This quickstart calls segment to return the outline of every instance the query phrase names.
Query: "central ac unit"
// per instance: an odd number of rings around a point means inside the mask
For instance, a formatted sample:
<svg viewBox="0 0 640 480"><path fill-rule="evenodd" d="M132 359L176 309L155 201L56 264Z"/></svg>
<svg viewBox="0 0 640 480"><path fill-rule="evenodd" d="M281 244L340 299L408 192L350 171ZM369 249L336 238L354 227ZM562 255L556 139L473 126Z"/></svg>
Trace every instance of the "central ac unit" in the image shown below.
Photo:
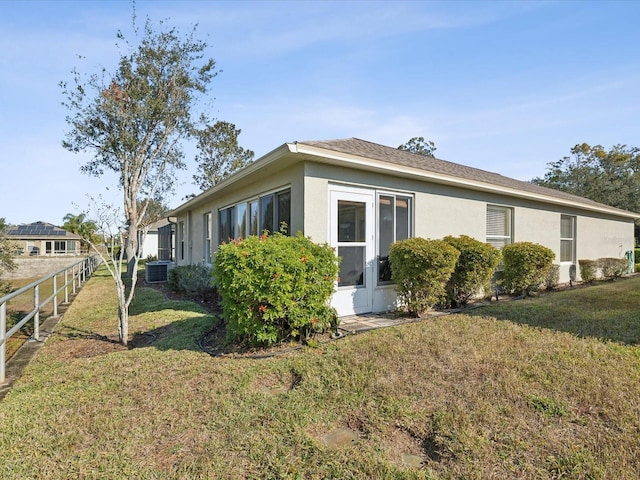
<svg viewBox="0 0 640 480"><path fill-rule="evenodd" d="M155 283L166 282L168 279L168 270L171 268L172 264L170 261L156 261L152 262L145 263L145 283Z"/></svg>

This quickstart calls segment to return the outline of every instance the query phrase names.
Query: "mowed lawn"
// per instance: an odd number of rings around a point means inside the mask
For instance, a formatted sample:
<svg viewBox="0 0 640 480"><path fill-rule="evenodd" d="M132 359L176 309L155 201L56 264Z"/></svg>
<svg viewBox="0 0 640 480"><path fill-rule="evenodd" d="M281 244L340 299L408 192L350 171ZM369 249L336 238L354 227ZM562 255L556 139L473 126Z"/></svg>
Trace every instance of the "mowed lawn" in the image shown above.
<svg viewBox="0 0 640 480"><path fill-rule="evenodd" d="M57 330L0 405L0 479L127 479L264 479L508 478L637 479L640 473L640 277L516 301L506 301L462 315L439 316L411 324L354 335L318 346L264 359L212 357L200 350L197 341L216 321L195 303L166 300L157 290L139 288L131 322L132 332L154 332L156 342L126 351L112 342L116 331L116 307L112 282L101 269L79 293Z"/></svg>

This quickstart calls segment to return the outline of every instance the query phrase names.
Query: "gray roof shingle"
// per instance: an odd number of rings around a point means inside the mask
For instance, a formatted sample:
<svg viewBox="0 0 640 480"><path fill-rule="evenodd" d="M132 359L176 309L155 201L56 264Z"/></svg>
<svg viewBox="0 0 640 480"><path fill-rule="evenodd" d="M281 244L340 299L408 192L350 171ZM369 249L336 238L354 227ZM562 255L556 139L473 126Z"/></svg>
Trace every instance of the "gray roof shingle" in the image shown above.
<svg viewBox="0 0 640 480"><path fill-rule="evenodd" d="M595 207L604 207L629 214L630 212L596 202L585 198L531 183L514 179L495 173L435 158L413 153L355 138L321 141L306 141L297 143L346 154L364 157L370 159L422 170L433 173L447 175L465 180L477 181L494 186L508 188L567 201L576 202Z"/></svg>

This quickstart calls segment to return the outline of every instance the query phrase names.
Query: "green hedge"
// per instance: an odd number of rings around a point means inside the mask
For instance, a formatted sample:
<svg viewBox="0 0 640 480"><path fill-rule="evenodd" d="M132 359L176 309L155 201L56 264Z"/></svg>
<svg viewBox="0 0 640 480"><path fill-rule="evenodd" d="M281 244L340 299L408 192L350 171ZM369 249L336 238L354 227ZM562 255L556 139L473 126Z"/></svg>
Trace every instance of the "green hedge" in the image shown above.
<svg viewBox="0 0 640 480"><path fill-rule="evenodd" d="M186 293L193 296L201 295L205 292L213 287L211 275L211 268L201 265L184 265L180 266L175 266L168 271L168 284L171 289L176 292Z"/></svg>
<svg viewBox="0 0 640 480"><path fill-rule="evenodd" d="M587 283L591 283L600 278L610 280L614 280L624 275L628 272L628 260L625 258L611 258L607 257L595 260L583 259L579 260L580 271L582 282Z"/></svg>
<svg viewBox="0 0 640 480"><path fill-rule="evenodd" d="M528 295L538 290L544 283L555 256L552 250L541 245L530 242L517 242L504 246L502 251L504 275L503 280L506 291L518 295Z"/></svg>
<svg viewBox="0 0 640 480"><path fill-rule="evenodd" d="M585 259L579 259L578 261L580 272L580 276L583 283L591 283L597 279L598 273L598 265L597 261L593 260Z"/></svg>
<svg viewBox="0 0 640 480"><path fill-rule="evenodd" d="M622 276L627 273L629 264L627 258L601 258L597 260L598 265L601 270L603 277L608 280L614 280Z"/></svg>
<svg viewBox="0 0 640 480"><path fill-rule="evenodd" d="M221 245L215 257L214 270L214 282L221 297L223 316L227 323L227 339L235 343L244 342L254 346L269 346L290 338L306 339L314 332L324 332L337 327L337 314L328 304L338 272L339 261L332 248L325 244L319 245L300 234L290 237L277 233L270 236L251 236L245 239Z"/></svg>
<svg viewBox="0 0 640 480"><path fill-rule="evenodd" d="M552 264L549 269L545 278L544 284L547 290L552 290L556 288L559 284L559 280L560 274L559 276L560 266L557 264Z"/></svg>
<svg viewBox="0 0 640 480"><path fill-rule="evenodd" d="M443 240L431 240L417 237L396 242L391 246L389 254L392 276L400 302L410 314L421 316L436 305L444 300L446 296L446 285L454 270L460 252Z"/></svg>
<svg viewBox="0 0 640 480"><path fill-rule="evenodd" d="M453 272L447 283L447 303L452 307L465 306L472 297L483 292L491 291L490 281L501 259L500 251L489 244L465 235L457 237L449 236L442 239L460 252Z"/></svg>

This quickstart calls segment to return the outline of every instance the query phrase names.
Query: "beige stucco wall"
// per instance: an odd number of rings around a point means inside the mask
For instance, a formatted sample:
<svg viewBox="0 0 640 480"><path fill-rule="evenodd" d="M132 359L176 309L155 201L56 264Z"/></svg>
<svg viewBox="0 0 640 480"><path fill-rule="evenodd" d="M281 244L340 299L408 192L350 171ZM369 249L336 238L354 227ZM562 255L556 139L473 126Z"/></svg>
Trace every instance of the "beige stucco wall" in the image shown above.
<svg viewBox="0 0 640 480"><path fill-rule="evenodd" d="M203 263L205 255L204 214L212 213L212 228L213 252L217 249L217 241L219 237L218 218L218 210L260 196L264 193L289 187L291 188L291 231L303 230L303 193L304 189L302 164L296 164L287 168L269 173L259 172L236 184L233 189L228 189L219 193L214 199L201 202L185 212L177 216L177 223L185 221L185 233L187 240L185 247L185 259L180 258L180 240L179 227L176 231L176 263L180 265Z"/></svg>
<svg viewBox="0 0 640 480"><path fill-rule="evenodd" d="M422 182L415 179L394 177L310 162L305 166L305 202L307 213L304 223L305 233L318 242L328 241L329 217L329 204L328 195L329 185L337 183L358 187L414 194L414 236L436 239L449 235L457 236L463 234L484 241L486 237L486 212L488 204L513 208L513 234L515 242L528 241L546 246L552 250L556 257L555 263L560 264L560 281L564 283L570 280L571 263L560 263L560 219L562 214L576 216L576 260L609 257L620 258L634 246L634 220L604 215L598 216L583 210L454 187ZM574 267L575 272L579 281L579 269Z"/></svg>
<svg viewBox="0 0 640 480"><path fill-rule="evenodd" d="M634 227L632 219L594 214L583 210L490 193L420 181L416 178L400 177L308 161L304 163L289 163L287 167L275 166L255 172L225 191L219 192L214 199L193 206L189 212L177 218L186 222L188 246L184 261L179 258L179 235L176 236L176 255L180 264L201 262L204 256L203 214L212 211L212 236L215 251L217 245L218 231L217 213L219 209L253 198L264 193L289 186L291 190L291 232L300 230L317 242L329 241L329 185L336 184L414 195L414 235L433 239L464 234L484 241L486 237L486 210L489 203L513 208L513 227L514 241L528 241L544 245L552 249L556 256L555 263L559 263L560 247L560 218L562 214L574 215L576 219L576 259L594 259L604 257L621 257L634 246ZM561 264L561 282L569 281L571 264ZM391 298L381 287L378 292L384 303Z"/></svg>

